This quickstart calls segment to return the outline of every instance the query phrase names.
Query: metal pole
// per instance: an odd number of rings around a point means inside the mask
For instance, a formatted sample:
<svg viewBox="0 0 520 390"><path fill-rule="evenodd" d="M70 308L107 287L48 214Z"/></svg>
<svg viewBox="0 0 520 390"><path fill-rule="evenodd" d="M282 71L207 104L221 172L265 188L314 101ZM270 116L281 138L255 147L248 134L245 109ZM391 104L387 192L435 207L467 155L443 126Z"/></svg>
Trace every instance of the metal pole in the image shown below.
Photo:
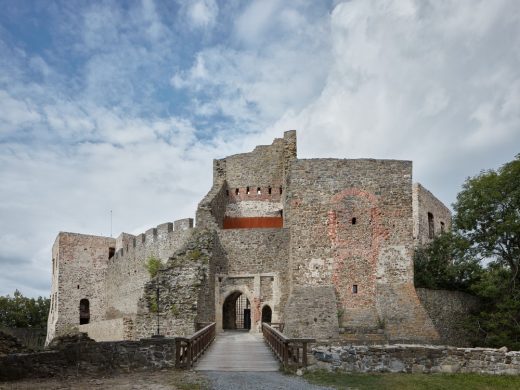
<svg viewBox="0 0 520 390"><path fill-rule="evenodd" d="M160 318L159 314L160 302L160 297L159 282L159 278L157 278L156 298L157 308L157 334L159 337L160 333Z"/></svg>

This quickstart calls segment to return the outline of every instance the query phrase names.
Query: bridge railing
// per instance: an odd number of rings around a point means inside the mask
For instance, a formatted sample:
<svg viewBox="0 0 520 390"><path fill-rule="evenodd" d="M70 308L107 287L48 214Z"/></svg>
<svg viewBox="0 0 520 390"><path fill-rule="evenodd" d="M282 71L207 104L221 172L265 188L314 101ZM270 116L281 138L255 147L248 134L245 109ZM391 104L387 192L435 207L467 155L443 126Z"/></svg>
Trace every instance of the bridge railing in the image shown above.
<svg viewBox="0 0 520 390"><path fill-rule="evenodd" d="M208 323L208 324L188 338L182 337L175 337L176 351L176 368L191 369L193 365L206 350L214 339L216 334L216 323Z"/></svg>
<svg viewBox="0 0 520 390"><path fill-rule="evenodd" d="M307 366L307 358L308 344L315 342L315 339L309 338L289 338L284 335L277 329L267 323L262 323L262 331L265 341L285 368L294 367L298 368ZM283 325L279 328L283 329Z"/></svg>

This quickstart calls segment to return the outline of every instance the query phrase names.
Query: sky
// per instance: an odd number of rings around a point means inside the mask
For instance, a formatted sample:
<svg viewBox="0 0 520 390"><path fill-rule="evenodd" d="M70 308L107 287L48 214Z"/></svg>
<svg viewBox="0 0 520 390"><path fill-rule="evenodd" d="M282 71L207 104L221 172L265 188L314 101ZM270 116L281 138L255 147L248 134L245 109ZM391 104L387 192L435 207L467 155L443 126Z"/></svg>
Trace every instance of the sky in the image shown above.
<svg viewBox="0 0 520 390"><path fill-rule="evenodd" d="M287 130L298 130L298 157L375 158L413 160L413 176L447 205L452 205L465 179L485 169L495 169L520 153L520 3L515 0L383 0L255 0L184 0L100 1L0 0L0 221L0 295L11 294L17 289L27 296L50 295L51 247L59 231L110 236L112 211L112 236L125 232L137 234L164 222L195 216L196 206L212 185L212 159L252 150L256 144L269 144Z"/></svg>

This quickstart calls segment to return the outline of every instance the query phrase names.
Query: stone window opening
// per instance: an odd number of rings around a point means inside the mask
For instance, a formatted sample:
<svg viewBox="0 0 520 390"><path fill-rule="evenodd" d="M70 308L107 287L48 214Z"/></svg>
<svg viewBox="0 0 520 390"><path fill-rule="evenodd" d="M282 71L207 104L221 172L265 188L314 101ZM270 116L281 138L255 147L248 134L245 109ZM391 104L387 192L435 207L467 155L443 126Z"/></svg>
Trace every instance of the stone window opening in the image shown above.
<svg viewBox="0 0 520 390"><path fill-rule="evenodd" d="M352 290L353 294L357 294L358 292L358 286L359 285L355 284L352 286Z"/></svg>
<svg viewBox="0 0 520 390"><path fill-rule="evenodd" d="M435 238L434 237L434 217L432 213L428 212L428 237L431 239Z"/></svg>
<svg viewBox="0 0 520 390"><path fill-rule="evenodd" d="M352 225L355 225L357 222L357 218L355 217L353 217L351 221Z"/></svg>
<svg viewBox="0 0 520 390"><path fill-rule="evenodd" d="M114 257L115 253L115 248L113 247L109 247L109 251L108 258L110 259Z"/></svg>
<svg viewBox="0 0 520 390"><path fill-rule="evenodd" d="M248 187L246 187L246 194L249 195L250 195L250 188Z"/></svg>
<svg viewBox="0 0 520 390"><path fill-rule="evenodd" d="M268 190L268 194L271 195L272 193L272 189L269 185Z"/></svg>
<svg viewBox="0 0 520 390"><path fill-rule="evenodd" d="M281 195L283 191L282 186L280 186L279 189L280 196Z"/></svg>
<svg viewBox="0 0 520 390"><path fill-rule="evenodd" d="M229 196L229 190L226 190L226 196Z"/></svg>
<svg viewBox="0 0 520 390"><path fill-rule="evenodd" d="M445 231L445 226L444 222L441 221L440 224L441 233L444 233Z"/></svg>
<svg viewBox="0 0 520 390"><path fill-rule="evenodd" d="M235 195L239 195L239 188L236 188L235 191Z"/></svg>
<svg viewBox="0 0 520 390"><path fill-rule="evenodd" d="M262 316L261 321L270 324L272 321L272 310L269 305L265 305L262 309Z"/></svg>
<svg viewBox="0 0 520 390"><path fill-rule="evenodd" d="M77 286L77 289L81 288L80 287L79 283Z"/></svg>
<svg viewBox="0 0 520 390"><path fill-rule="evenodd" d="M261 189L259 186L257 189L257 195L261 195Z"/></svg>
<svg viewBox="0 0 520 390"><path fill-rule="evenodd" d="M84 324L88 324L90 320L90 313L89 300L87 299L81 299L80 302L80 325Z"/></svg>

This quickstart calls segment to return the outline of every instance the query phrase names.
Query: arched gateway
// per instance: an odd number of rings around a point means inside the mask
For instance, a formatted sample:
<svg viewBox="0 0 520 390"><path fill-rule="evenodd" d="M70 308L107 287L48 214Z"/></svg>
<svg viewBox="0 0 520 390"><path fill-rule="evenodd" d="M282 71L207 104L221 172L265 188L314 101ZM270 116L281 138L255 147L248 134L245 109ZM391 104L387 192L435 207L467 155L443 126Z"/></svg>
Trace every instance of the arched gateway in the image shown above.
<svg viewBox="0 0 520 390"><path fill-rule="evenodd" d="M235 291L228 296L225 300L222 307L223 312L222 318L224 330L237 329L249 330L251 327L251 305L249 300L241 291Z"/></svg>

